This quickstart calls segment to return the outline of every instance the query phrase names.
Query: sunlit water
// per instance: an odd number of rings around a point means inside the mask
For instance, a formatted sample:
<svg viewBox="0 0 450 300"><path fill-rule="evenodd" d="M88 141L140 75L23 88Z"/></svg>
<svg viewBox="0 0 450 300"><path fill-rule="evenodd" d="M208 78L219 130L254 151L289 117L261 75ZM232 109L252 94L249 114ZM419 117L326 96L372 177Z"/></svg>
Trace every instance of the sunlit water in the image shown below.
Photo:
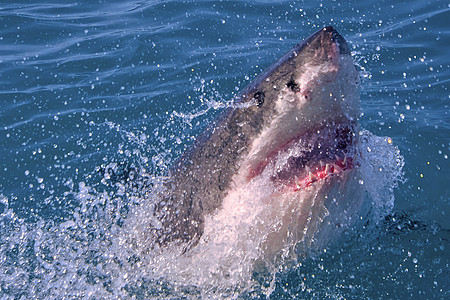
<svg viewBox="0 0 450 300"><path fill-rule="evenodd" d="M398 3L378 1L312 2L177 1L121 2L89 3L5 3L0 5L0 135L1 139L0 156L0 295L4 298L175 298L179 297L308 298L449 298L449 213L450 183L448 155L450 151L449 82L449 4L443 1ZM318 253L283 261L264 272L255 272L253 261L259 254L250 239L247 246L257 252L232 252L237 246L229 243L230 252L215 251L213 246L201 245L186 258L173 249L161 253L150 247L146 231L151 223L151 212L171 164L242 87L301 39L325 25L334 25L350 44L362 76L362 107L358 185L364 187L365 199L360 221L336 243ZM136 177L134 184L122 185L119 178ZM220 227L213 227L212 237L220 237ZM133 165L135 174L126 173Z"/></svg>

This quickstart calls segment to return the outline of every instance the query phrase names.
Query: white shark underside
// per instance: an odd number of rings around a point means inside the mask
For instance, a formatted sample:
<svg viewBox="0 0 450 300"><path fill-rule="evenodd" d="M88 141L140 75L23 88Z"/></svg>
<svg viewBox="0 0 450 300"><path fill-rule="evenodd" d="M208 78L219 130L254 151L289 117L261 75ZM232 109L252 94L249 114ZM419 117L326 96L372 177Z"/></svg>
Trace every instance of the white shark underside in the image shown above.
<svg viewBox="0 0 450 300"><path fill-rule="evenodd" d="M357 167L354 161L358 127L357 122L360 113L359 94L359 75L354 65L346 41L331 27L326 27L307 38L292 49L249 84L235 100L236 105L225 110L218 119L209 126L190 149L172 166L171 179L166 183L167 194L155 209L155 226L149 229L155 246L179 245L192 256L208 247L224 253L248 252L247 258L255 262L261 258L272 261L286 254L286 249L295 249L300 241L307 246L313 242L320 246L347 224L359 207L361 196L357 183ZM221 264L231 263L227 254Z"/></svg>

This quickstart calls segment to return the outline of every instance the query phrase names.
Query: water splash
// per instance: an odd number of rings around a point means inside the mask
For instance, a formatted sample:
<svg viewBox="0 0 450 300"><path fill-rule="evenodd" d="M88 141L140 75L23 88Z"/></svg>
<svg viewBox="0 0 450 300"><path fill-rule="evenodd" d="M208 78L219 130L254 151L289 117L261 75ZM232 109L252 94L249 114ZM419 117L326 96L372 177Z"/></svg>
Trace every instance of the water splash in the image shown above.
<svg viewBox="0 0 450 300"><path fill-rule="evenodd" d="M359 138L359 159L360 167L363 177L361 183L369 194L372 201L372 207L376 223L392 211L394 204L394 190L400 182L404 182L403 175L404 159L401 155L397 146L395 146L391 138L387 137L378 137L366 130L361 130Z"/></svg>

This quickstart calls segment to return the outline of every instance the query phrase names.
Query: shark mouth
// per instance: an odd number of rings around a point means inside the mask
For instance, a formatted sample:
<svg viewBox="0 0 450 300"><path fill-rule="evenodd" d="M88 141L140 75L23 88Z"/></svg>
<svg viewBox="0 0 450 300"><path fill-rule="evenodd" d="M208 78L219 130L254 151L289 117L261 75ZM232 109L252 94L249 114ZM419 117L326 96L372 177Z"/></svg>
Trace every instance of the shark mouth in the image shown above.
<svg viewBox="0 0 450 300"><path fill-rule="evenodd" d="M352 123L346 124L327 124L316 130L308 132L300 137L295 138L279 151L267 166L271 171L271 180L280 188L282 192L297 192L306 189L316 183L326 180L331 177L341 176L356 167L355 158L356 153L355 148L356 136L355 134L356 124Z"/></svg>
<svg viewBox="0 0 450 300"><path fill-rule="evenodd" d="M317 168L313 171L309 171L307 176L302 179L296 178L294 185L288 186L286 191L294 191L294 192L303 190L307 188L317 181L321 181L326 179L332 176L343 176L344 172L353 168L353 158L345 156L343 159L337 156L335 161L331 163L322 163L326 166L321 166Z"/></svg>

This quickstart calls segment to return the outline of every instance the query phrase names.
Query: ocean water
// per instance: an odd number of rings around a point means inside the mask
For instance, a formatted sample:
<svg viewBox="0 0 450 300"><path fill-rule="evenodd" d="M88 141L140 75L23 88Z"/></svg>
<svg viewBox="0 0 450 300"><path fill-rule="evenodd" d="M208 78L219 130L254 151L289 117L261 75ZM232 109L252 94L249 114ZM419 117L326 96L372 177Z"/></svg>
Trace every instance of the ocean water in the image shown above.
<svg viewBox="0 0 450 300"><path fill-rule="evenodd" d="M81 1L70 3L59 1L17 1L0 3L0 292L1 299L56 298L112 298L267 298L274 299L309 298L322 299L391 298L446 299L450 297L450 172L450 95L449 91L450 73L450 3L442 0L384 1ZM128 166L136 166L155 187L166 175L171 164L240 89L300 40L326 25L333 25L348 41L361 75L362 135L368 137L364 145L382 170L364 182L373 198L365 224L325 252L284 265L269 275L237 280L235 285L212 280L210 285L198 285L163 276L154 270L176 268L170 258L154 255L131 240L146 230L144 214L154 197L152 187L145 197L105 175L104 168L126 173ZM393 146L385 148L385 136L392 138Z"/></svg>

